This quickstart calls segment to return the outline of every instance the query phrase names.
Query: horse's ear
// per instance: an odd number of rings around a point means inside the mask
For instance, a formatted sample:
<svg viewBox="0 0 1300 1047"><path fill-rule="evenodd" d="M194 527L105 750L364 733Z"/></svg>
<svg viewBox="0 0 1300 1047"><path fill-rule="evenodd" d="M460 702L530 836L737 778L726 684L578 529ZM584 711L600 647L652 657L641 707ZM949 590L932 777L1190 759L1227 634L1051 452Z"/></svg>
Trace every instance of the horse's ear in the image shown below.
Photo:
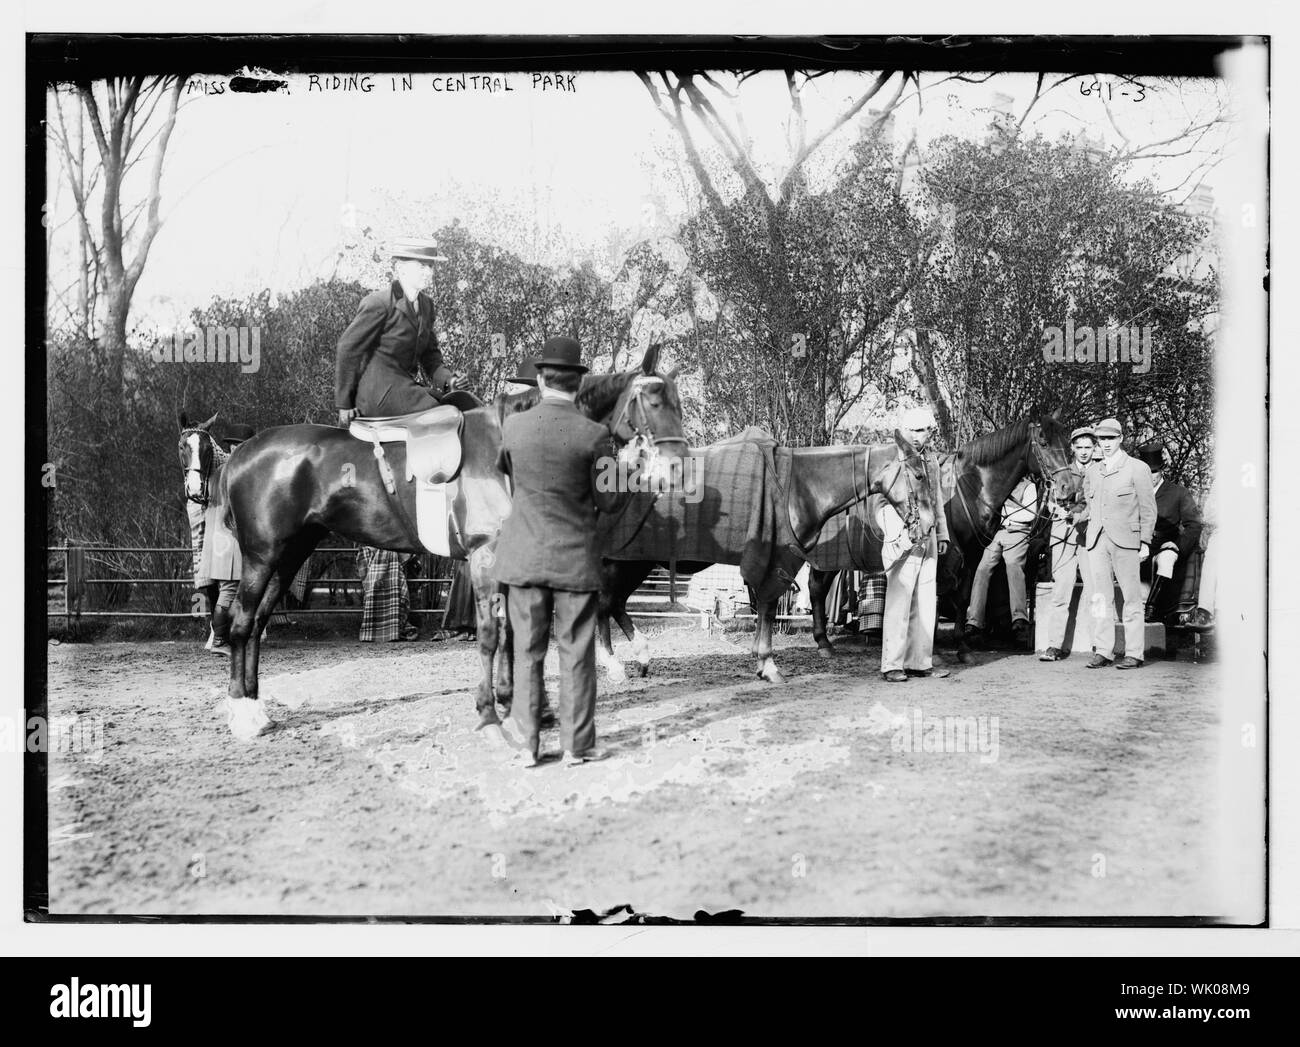
<svg viewBox="0 0 1300 1047"><path fill-rule="evenodd" d="M914 448L910 442L902 433L900 429L895 429L894 435L897 445L908 457L914 453Z"/></svg>
<svg viewBox="0 0 1300 1047"><path fill-rule="evenodd" d="M209 430L216 421L220 412L216 412L213 416L195 428L206 431Z"/></svg>
<svg viewBox="0 0 1300 1047"><path fill-rule="evenodd" d="M1054 409L1048 417L1055 422L1061 422L1061 413L1062 409L1059 405L1055 410Z"/></svg>
<svg viewBox="0 0 1300 1047"><path fill-rule="evenodd" d="M670 371L666 373L666 378L673 382L680 371L680 366L674 366Z"/></svg>
<svg viewBox="0 0 1300 1047"><path fill-rule="evenodd" d="M188 428L187 417L186 412L182 409L178 415L179 426L182 431Z"/></svg>
<svg viewBox="0 0 1300 1047"><path fill-rule="evenodd" d="M660 343L654 343L648 347L642 362L641 370L644 375L653 375L657 372L660 353L662 347Z"/></svg>

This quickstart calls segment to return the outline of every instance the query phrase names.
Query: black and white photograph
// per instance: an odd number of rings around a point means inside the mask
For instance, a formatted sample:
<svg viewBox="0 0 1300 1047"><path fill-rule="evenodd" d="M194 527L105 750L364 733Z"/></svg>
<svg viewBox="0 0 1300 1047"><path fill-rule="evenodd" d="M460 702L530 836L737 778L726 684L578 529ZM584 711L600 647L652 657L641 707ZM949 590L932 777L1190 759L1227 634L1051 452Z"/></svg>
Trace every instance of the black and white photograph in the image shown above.
<svg viewBox="0 0 1300 1047"><path fill-rule="evenodd" d="M25 908L30 920L303 918L561 924L944 924L1257 927L1267 924L1268 411L1295 408L1268 390L1269 49L1266 36L388 36L32 34L27 35L25 713L8 746L24 753Z"/></svg>

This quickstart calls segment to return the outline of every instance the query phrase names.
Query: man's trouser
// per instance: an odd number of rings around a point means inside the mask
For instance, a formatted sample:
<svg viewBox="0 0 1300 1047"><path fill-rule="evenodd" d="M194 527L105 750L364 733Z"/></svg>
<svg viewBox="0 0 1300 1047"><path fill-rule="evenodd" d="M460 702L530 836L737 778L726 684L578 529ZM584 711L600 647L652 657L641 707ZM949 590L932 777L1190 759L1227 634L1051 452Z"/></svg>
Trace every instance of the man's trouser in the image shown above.
<svg viewBox="0 0 1300 1047"><path fill-rule="evenodd" d="M1052 527L1052 568L1053 586L1048 612L1047 647L1065 650L1065 639L1072 610L1076 575L1082 578L1082 591L1077 607L1073 612L1075 623L1074 644L1090 650L1093 644L1093 628L1091 614L1092 579L1087 551L1074 525L1057 520Z"/></svg>
<svg viewBox="0 0 1300 1047"><path fill-rule="evenodd" d="M993 571L999 562L1005 561L1012 621L1028 621L1027 599L1024 566L1028 548L1028 533L1003 529L997 532L989 546L985 549L975 572L967 615L967 625L983 628L989 582Z"/></svg>
<svg viewBox="0 0 1300 1047"><path fill-rule="evenodd" d="M1093 576L1092 594L1090 611L1093 629L1093 641L1096 653L1109 659L1114 656L1113 594L1115 585L1119 586L1123 600L1121 619L1123 625L1126 655L1139 660L1144 659L1145 639L1144 603L1140 579L1140 550L1118 547L1103 531L1094 546L1087 553Z"/></svg>
<svg viewBox="0 0 1300 1047"><path fill-rule="evenodd" d="M506 603L514 638L514 662L516 690L511 713L535 759L539 749L539 721L545 693L544 666L554 612L560 676L558 712L560 722L562 749L581 756L596 744L595 715L596 683L595 633L598 593L511 585Z"/></svg>
<svg viewBox="0 0 1300 1047"><path fill-rule="evenodd" d="M936 585L937 543L932 533L921 545L905 552L887 569L881 667L882 672L903 669L922 670L932 668L932 650L936 616Z"/></svg>

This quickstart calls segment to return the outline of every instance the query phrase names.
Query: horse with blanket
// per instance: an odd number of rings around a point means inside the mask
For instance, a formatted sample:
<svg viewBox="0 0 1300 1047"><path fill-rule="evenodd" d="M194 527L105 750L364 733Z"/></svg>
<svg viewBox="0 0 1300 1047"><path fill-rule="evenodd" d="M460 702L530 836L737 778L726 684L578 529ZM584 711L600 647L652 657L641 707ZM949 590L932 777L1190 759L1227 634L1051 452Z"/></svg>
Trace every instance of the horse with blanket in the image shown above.
<svg viewBox="0 0 1300 1047"><path fill-rule="evenodd" d="M887 445L795 448L781 447L764 430L752 428L731 439L690 451L679 491L633 495L605 540L598 654L615 679L622 675L622 666L613 660L609 624L612 617L635 646L641 641L626 611L626 601L658 564L671 564L688 574L718 563L736 565L753 592L758 624L752 648L760 678L773 682L783 682L772 655L772 628L778 599L791 585L803 559L827 520L876 493L884 497L901 515L915 537L933 527L935 504L920 456L900 433ZM645 673L649 657L639 657Z"/></svg>
<svg viewBox="0 0 1300 1047"><path fill-rule="evenodd" d="M941 611L953 620L959 661L969 661L969 648L965 639L965 620L975 570L983 552L998 530L1002 507L1018 483L1028 475L1051 487L1050 497L1062 505L1072 500L1079 484L1076 474L1070 469L1069 433L1055 412L1037 419L1027 418L971 441L956 452L940 456L942 499L951 542L938 567L938 593ZM847 570L880 571L882 538L872 503L860 503L828 522L807 557L810 563L809 588L815 641L822 656L833 656L834 648L826 635L826 597L836 572ZM1047 499L1040 498L1037 524L1046 523ZM1036 525L1034 540L1046 529ZM1038 562L1032 554L1025 563Z"/></svg>

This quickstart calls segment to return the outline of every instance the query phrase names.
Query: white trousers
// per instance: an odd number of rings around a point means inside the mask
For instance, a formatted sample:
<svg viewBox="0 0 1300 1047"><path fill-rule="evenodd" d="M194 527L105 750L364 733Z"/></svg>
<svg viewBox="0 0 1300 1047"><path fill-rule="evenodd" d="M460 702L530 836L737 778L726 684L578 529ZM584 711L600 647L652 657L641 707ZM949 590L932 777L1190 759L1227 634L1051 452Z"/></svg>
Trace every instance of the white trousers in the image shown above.
<svg viewBox="0 0 1300 1047"><path fill-rule="evenodd" d="M898 669L932 669L932 652L936 615L937 590L936 586L937 540L931 533L921 545L904 551L886 570L886 589L882 644L881 672L887 672Z"/></svg>
<svg viewBox="0 0 1300 1047"><path fill-rule="evenodd" d="M1123 601L1122 619L1126 655L1140 660L1144 659L1145 633L1143 592L1139 576L1140 564L1140 550L1118 547L1104 531L1088 554L1093 577L1092 616L1094 645L1096 653L1107 658L1114 657L1115 635L1113 614L1114 606L1114 586L1119 585Z"/></svg>
<svg viewBox="0 0 1300 1047"><path fill-rule="evenodd" d="M1052 528L1052 565L1053 587L1048 611L1047 646L1061 650L1065 650L1065 638L1072 613L1075 621L1074 643L1088 651L1093 645L1091 610L1092 579L1087 552L1074 527L1061 521L1055 521ZM1083 585L1077 609L1072 607L1076 576L1081 576Z"/></svg>

